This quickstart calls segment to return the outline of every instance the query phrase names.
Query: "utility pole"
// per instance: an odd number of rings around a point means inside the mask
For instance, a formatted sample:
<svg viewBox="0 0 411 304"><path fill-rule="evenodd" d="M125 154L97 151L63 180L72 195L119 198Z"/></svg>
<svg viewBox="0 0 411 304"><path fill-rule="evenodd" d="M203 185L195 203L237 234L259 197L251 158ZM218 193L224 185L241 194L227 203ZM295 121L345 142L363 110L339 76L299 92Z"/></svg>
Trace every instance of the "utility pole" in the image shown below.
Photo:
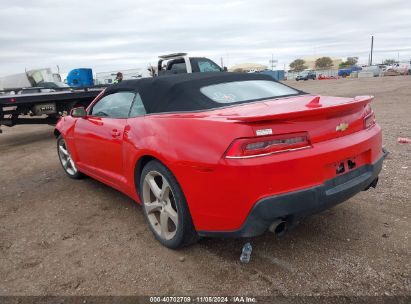
<svg viewBox="0 0 411 304"><path fill-rule="evenodd" d="M271 69L273 72L274 68L274 62L273 55L272 53L271 65L272 69Z"/></svg>
<svg viewBox="0 0 411 304"><path fill-rule="evenodd" d="M274 56L272 53L272 57L270 61L268 62L271 63L271 70L273 71L275 66L277 66L277 64L278 60L274 60Z"/></svg>
<svg viewBox="0 0 411 304"><path fill-rule="evenodd" d="M223 57L220 58L221 62L221 68L223 68L224 70Z"/></svg>
<svg viewBox="0 0 411 304"><path fill-rule="evenodd" d="M372 36L371 39L371 45L370 60L370 66L372 65L373 57L373 48L374 36Z"/></svg>

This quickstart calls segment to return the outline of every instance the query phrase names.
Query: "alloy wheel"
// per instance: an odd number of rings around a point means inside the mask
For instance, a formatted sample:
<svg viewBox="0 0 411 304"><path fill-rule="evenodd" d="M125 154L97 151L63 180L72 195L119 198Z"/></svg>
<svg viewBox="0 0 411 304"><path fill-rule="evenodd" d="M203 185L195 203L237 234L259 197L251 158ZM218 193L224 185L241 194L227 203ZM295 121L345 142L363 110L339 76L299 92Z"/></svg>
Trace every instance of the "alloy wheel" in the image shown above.
<svg viewBox="0 0 411 304"><path fill-rule="evenodd" d="M78 171L69 151L67 148L66 144L64 139L61 139L58 144L58 152L60 160L64 169L69 175L74 176Z"/></svg>
<svg viewBox="0 0 411 304"><path fill-rule="evenodd" d="M149 223L160 238L167 240L171 239L175 236L178 226L178 215L175 197L168 181L162 174L156 171L151 171L144 177L143 188L143 207L145 210Z"/></svg>

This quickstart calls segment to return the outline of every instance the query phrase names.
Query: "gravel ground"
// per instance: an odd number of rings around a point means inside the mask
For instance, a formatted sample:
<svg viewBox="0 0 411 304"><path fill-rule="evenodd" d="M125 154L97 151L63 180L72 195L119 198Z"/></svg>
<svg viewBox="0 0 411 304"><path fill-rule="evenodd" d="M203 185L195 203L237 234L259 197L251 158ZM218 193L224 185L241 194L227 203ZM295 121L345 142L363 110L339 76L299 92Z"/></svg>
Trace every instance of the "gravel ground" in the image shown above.
<svg viewBox="0 0 411 304"><path fill-rule="evenodd" d="M0 141L0 295L269 295L410 295L411 272L410 243L409 238L411 210L410 198L411 184L411 144L397 144L397 137L411 137L411 77L401 77L297 82L291 81L286 82L308 92L340 96L375 95L373 107L384 134L384 145L391 153L385 162L378 187L359 194L345 203L323 213L306 219L285 237L280 239L269 233L250 240L253 246L252 262L245 265L238 261L245 239L202 239L198 244L179 251L168 250L155 241L145 223L140 207L124 195L90 178L78 181L72 180L65 175L58 162L52 126L20 126L5 128Z"/></svg>

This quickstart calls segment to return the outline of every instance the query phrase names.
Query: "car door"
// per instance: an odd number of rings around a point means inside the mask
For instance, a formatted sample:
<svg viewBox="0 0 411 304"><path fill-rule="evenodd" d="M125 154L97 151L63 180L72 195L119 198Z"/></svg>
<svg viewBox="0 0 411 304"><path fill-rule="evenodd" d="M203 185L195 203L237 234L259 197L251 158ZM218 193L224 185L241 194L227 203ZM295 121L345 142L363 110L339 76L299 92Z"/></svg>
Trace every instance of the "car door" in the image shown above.
<svg viewBox="0 0 411 304"><path fill-rule="evenodd" d="M124 132L127 122L129 111L135 95L133 92L118 92L104 96L95 103L89 111L88 116L77 121L74 132L74 140L80 166L108 182L118 185L124 177L123 166L123 156L122 152Z"/></svg>

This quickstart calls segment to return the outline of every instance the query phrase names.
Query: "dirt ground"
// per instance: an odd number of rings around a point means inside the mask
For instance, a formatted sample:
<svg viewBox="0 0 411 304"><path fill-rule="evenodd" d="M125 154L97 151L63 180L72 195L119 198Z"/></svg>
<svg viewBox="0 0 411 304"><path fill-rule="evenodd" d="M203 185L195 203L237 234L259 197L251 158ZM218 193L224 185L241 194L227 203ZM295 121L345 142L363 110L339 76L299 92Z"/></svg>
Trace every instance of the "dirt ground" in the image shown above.
<svg viewBox="0 0 411 304"><path fill-rule="evenodd" d="M239 259L241 248L247 239L203 239L196 245L177 251L167 249L155 241L144 220L140 207L124 195L92 179L72 180L65 175L57 158L52 126L19 126L3 129L0 139L0 295L269 295L411 295L411 255L409 234L411 226L411 144L397 144L397 137L411 137L411 76L382 78L295 82L290 80L286 83L312 93L340 96L375 95L373 107L384 134L384 145L391 153L385 162L378 187L360 194L333 209L306 219L285 237L280 239L269 233L250 240L253 246L252 261L248 264L240 264Z"/></svg>

